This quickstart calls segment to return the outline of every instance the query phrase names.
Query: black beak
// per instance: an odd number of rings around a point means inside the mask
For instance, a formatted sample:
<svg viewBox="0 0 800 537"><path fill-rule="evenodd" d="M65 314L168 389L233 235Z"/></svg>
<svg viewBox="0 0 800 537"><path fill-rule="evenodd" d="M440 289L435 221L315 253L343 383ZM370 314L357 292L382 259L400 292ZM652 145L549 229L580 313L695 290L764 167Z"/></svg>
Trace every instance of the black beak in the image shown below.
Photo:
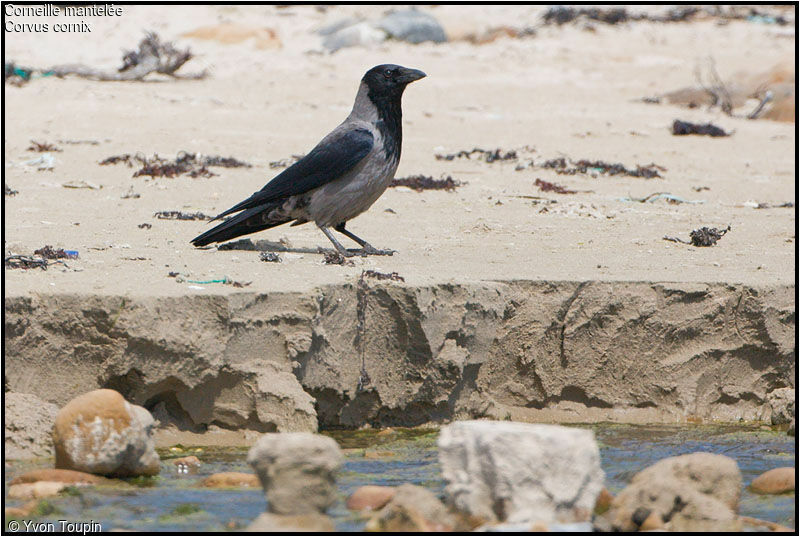
<svg viewBox="0 0 800 537"><path fill-rule="evenodd" d="M414 69L404 68L396 80L402 83L407 84L423 78L427 76L424 72Z"/></svg>

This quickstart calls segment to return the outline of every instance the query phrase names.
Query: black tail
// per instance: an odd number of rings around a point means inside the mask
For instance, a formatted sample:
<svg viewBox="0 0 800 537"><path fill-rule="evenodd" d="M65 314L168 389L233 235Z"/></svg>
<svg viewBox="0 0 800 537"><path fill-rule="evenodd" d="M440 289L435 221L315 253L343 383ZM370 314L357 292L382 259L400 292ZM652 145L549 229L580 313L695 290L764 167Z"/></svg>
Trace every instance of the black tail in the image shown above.
<svg viewBox="0 0 800 537"><path fill-rule="evenodd" d="M266 208L262 206L249 209L231 218L229 218L213 228L192 239L191 242L194 246L199 247L214 243L223 242L241 236L250 234L277 226L288 222L292 220L291 218L276 220L267 220L265 223L264 214L268 214L273 207Z"/></svg>

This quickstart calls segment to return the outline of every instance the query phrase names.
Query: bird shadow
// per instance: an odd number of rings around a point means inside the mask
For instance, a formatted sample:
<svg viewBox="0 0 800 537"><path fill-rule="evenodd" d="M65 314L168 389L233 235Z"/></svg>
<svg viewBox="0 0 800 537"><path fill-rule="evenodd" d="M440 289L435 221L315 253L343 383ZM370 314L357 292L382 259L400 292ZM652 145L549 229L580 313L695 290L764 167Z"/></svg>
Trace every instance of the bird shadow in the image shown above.
<svg viewBox="0 0 800 537"><path fill-rule="evenodd" d="M299 253L322 254L328 251L320 247L311 248L307 247L288 247L282 243L265 240L259 240L254 242L250 239L239 239L241 240L221 244L216 248L219 250L257 251L266 252L282 252Z"/></svg>

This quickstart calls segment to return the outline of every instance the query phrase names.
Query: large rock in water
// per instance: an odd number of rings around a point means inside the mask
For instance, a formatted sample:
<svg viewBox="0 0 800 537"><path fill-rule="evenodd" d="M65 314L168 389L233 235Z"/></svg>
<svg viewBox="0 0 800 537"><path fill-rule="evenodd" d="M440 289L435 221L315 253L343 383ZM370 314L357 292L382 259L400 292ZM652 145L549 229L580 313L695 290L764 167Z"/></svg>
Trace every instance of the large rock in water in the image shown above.
<svg viewBox="0 0 800 537"><path fill-rule="evenodd" d="M337 443L331 438L321 435L309 433L267 433L261 437L250 450L247 458L248 462L256 471L267 498L269 512L284 515L296 515L310 513L322 513L333 504L336 498L335 474L342 465L343 455Z"/></svg>
<svg viewBox="0 0 800 537"><path fill-rule="evenodd" d="M5 419L4 440L5 449L4 453L5 459L25 459L51 456L53 452L51 432L59 406L43 401L34 394L7 392L4 398Z"/></svg>
<svg viewBox="0 0 800 537"><path fill-rule="evenodd" d="M662 460L636 474L629 485L618 494L608 511L596 520L596 528L605 531L637 531L646 526L652 529L659 528L678 532L739 531L741 525L736 516L742 483L741 474L735 461L725 456L708 453L693 453Z"/></svg>
<svg viewBox="0 0 800 537"><path fill-rule="evenodd" d="M599 449L590 430L557 426L493 421L461 421L442 428L439 439L439 456L446 485L445 491L449 502L458 510L491 521L519 523L584 522L589 520L598 495L603 487L604 475L600 467Z"/></svg>
<svg viewBox="0 0 800 537"><path fill-rule="evenodd" d="M53 429L53 441L56 457L56 468L76 470L95 474L119 477L158 474L160 460L151 437L154 421L147 409L128 403L116 390L102 389L89 392L75 398L59 411Z"/></svg>
<svg viewBox="0 0 800 537"><path fill-rule="evenodd" d="M366 525L365 530L371 532L445 532L457 531L465 529L456 526L458 521L432 492L420 486L405 483L396 489L392 498L383 508L370 519Z"/></svg>

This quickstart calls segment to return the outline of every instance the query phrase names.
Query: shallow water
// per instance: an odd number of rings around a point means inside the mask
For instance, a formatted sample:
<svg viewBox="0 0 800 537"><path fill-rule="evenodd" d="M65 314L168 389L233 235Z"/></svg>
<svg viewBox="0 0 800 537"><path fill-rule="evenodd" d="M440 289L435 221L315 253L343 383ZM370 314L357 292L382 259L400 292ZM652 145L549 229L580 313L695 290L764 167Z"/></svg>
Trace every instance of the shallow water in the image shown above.
<svg viewBox="0 0 800 537"><path fill-rule="evenodd" d="M251 471L246 462L247 449L238 448L184 448L180 450L162 450L162 474L155 478L134 483L122 483L118 486L76 489L76 495L48 499L49 507L56 510L37 520L55 522L61 519L100 522L103 530L126 529L141 531L221 531L242 529L267 507L261 489L207 489L196 486L204 476L221 471ZM594 430L600 446L607 487L613 494L621 490L636 472L663 458L698 451L705 451L727 455L738 462L745 486L762 472L779 466L795 466L795 440L784 433L748 428L697 426L636 426L603 424L588 427ZM356 488L364 484L393 485L415 483L439 493L443 488L436 450L436 430L397 430L386 434L373 431L329 432L345 450L346 461L338 479L339 499L329 512L335 521L338 531L359 531L366 522L345 508L344 499ZM740 514L775 522L791 527L795 525L795 495L763 496L751 494L745 487L740 504ZM195 454L204 462L197 474L178 475L168 458ZM34 468L51 466L51 460L32 463L5 463L5 494L9 482L15 475ZM6 506L22 505L22 501L8 500Z"/></svg>

